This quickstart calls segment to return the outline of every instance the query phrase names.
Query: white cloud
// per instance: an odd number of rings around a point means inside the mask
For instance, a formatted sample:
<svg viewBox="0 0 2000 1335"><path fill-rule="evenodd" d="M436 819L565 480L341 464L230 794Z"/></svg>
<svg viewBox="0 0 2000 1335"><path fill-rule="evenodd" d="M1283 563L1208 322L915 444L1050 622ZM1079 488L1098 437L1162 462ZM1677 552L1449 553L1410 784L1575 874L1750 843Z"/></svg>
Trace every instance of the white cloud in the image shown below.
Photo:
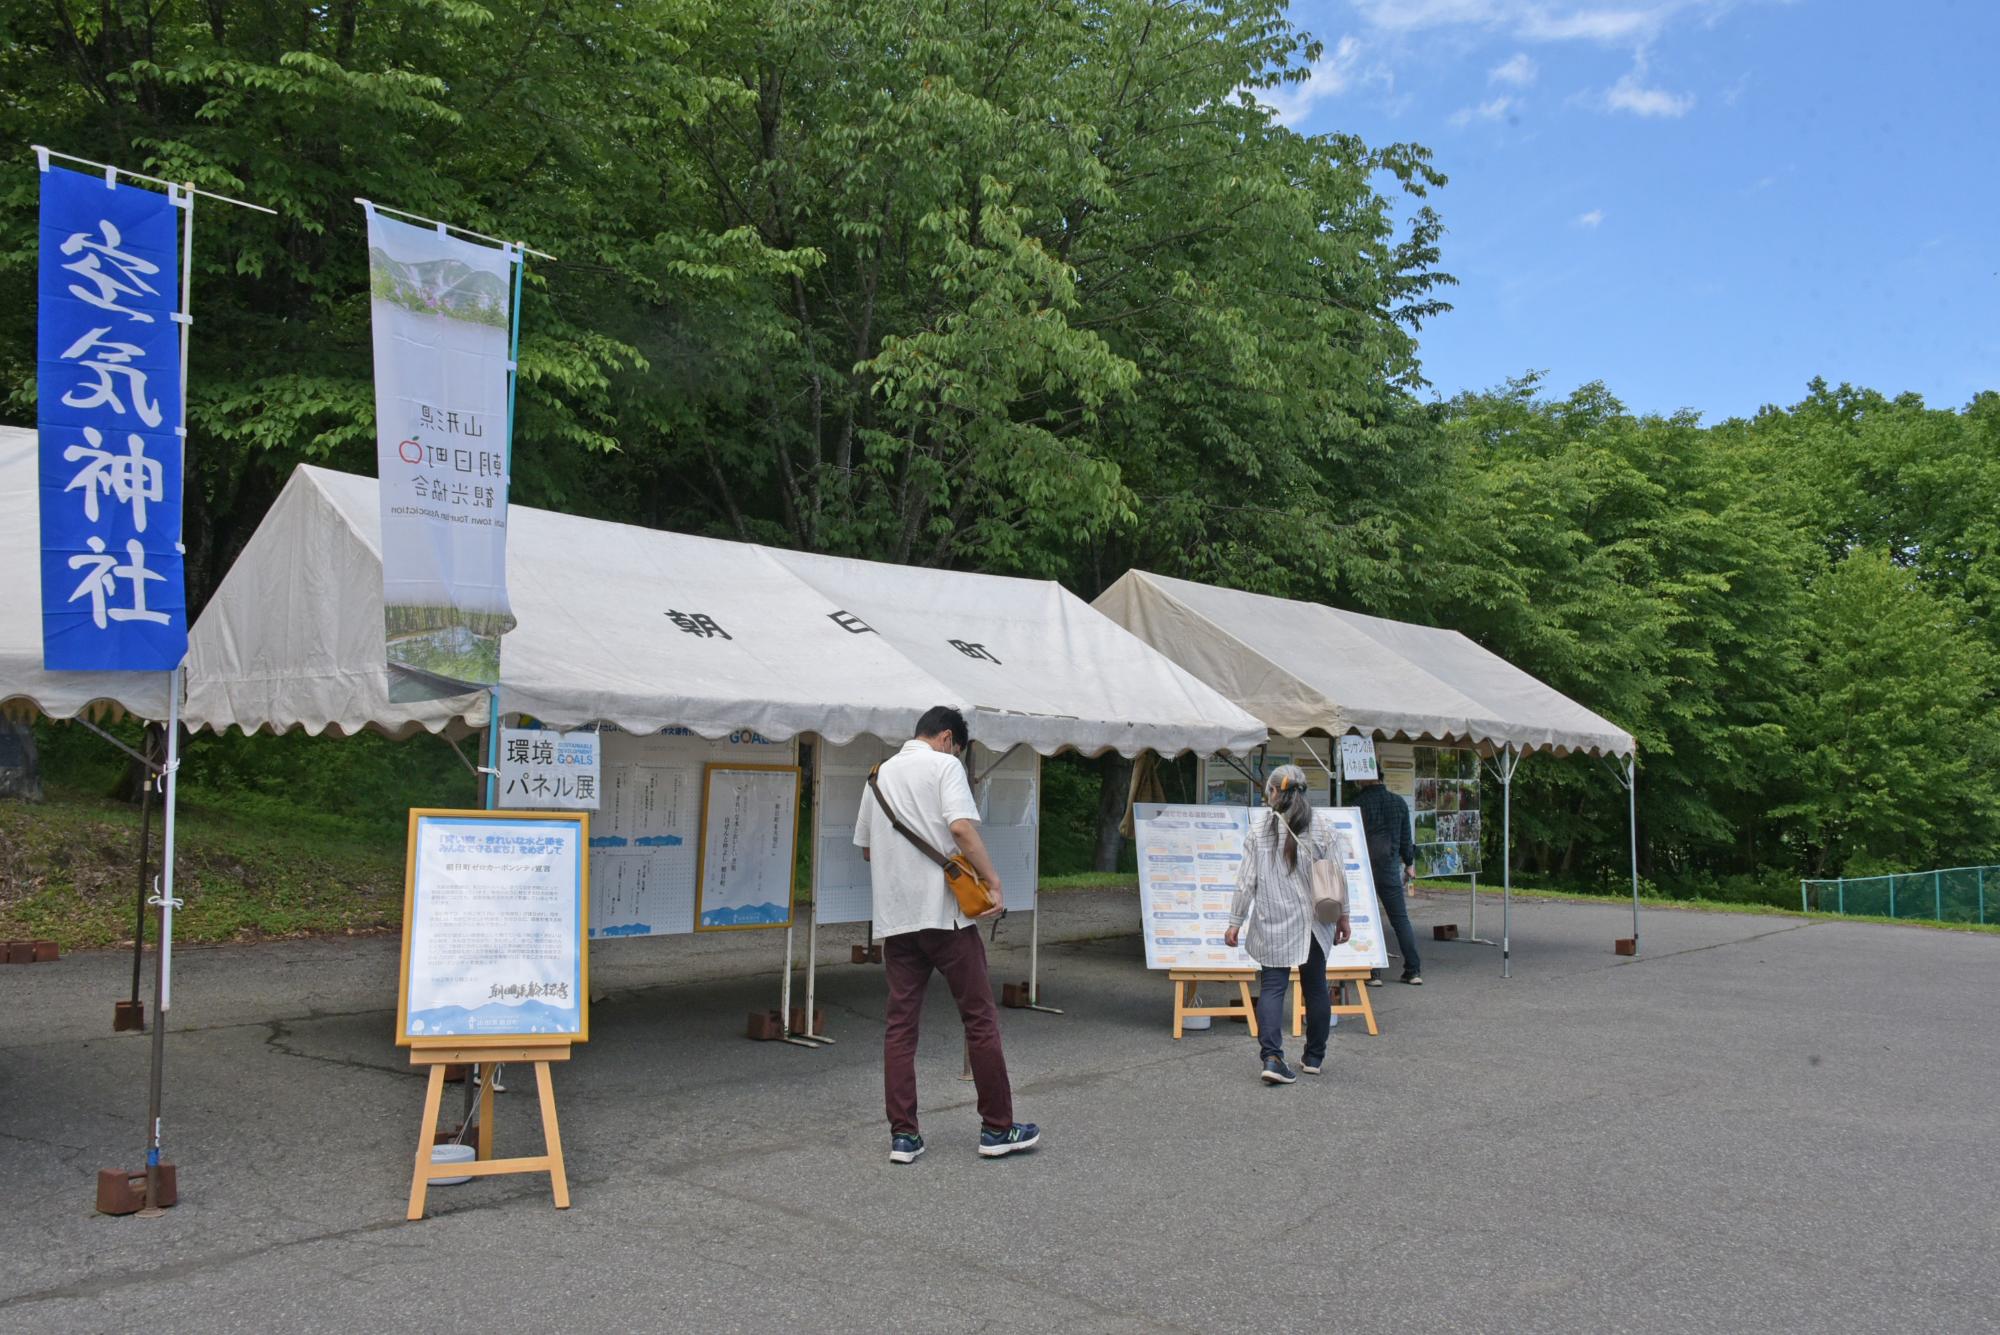
<svg viewBox="0 0 2000 1335"><path fill-rule="evenodd" d="M1587 40L1610 44L1648 41L1657 36L1665 22L1679 6L1671 2L1641 8L1582 8L1563 15L1552 14L1542 6L1529 6L1518 20L1517 31L1529 40L1548 41Z"/></svg>
<svg viewBox="0 0 2000 1335"><path fill-rule="evenodd" d="M1516 87L1526 87L1534 83L1538 73L1535 63L1524 53L1517 53L1508 60L1489 71L1489 83L1503 83Z"/></svg>
<svg viewBox="0 0 2000 1335"><path fill-rule="evenodd" d="M1514 98L1504 95L1472 107L1462 109L1450 116L1450 124L1461 127L1469 124L1474 120L1496 121L1506 117L1517 104Z"/></svg>
<svg viewBox="0 0 2000 1335"><path fill-rule="evenodd" d="M1576 225L1589 229L1594 229L1600 226L1606 216L1603 209L1594 209L1580 215L1575 219Z"/></svg>
<svg viewBox="0 0 2000 1335"><path fill-rule="evenodd" d="M1359 77L1363 46L1357 37L1349 35L1341 38L1333 49L1311 67L1310 77L1300 82L1257 91L1257 100L1275 113L1279 122L1289 127L1296 127L1318 103L1340 95L1354 85Z"/></svg>
<svg viewBox="0 0 2000 1335"><path fill-rule="evenodd" d="M1640 81L1644 71L1643 65L1625 75L1604 94L1603 106L1610 111L1626 112L1646 118L1678 118L1686 115L1695 105L1693 94L1674 93L1660 88L1643 86Z"/></svg>
<svg viewBox="0 0 2000 1335"><path fill-rule="evenodd" d="M1649 3L1589 3L1558 5L1539 0L1354 0L1354 6L1369 25L1384 31L1403 32L1460 26L1473 26L1508 31L1528 41L1549 42L1585 40L1611 44L1651 41L1677 12L1691 9L1711 14L1726 8L1733 0L1653 0Z"/></svg>

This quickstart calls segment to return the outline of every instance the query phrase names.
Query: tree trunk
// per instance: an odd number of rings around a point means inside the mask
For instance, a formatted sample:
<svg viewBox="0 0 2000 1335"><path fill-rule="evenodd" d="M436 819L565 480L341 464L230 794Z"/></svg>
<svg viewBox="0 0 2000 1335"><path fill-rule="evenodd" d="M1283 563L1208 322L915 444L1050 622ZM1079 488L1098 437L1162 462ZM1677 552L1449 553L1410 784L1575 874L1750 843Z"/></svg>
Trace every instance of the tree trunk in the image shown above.
<svg viewBox="0 0 2000 1335"><path fill-rule="evenodd" d="M1099 872L1117 872L1123 845L1121 829L1130 784L1133 761L1109 752L1099 760L1100 789L1096 818L1096 836L1093 869Z"/></svg>
<svg viewBox="0 0 2000 1335"><path fill-rule="evenodd" d="M33 802L42 800L39 767L39 757L34 738L32 725L0 717L0 799L13 798Z"/></svg>

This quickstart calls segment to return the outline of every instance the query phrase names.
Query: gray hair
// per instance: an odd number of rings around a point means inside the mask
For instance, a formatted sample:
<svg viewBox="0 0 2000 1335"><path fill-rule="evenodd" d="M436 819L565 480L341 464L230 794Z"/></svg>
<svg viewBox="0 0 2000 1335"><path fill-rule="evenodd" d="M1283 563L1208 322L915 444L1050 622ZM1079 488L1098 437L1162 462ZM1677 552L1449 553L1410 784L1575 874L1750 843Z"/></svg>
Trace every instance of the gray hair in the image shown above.
<svg viewBox="0 0 2000 1335"><path fill-rule="evenodd" d="M1286 764L1275 768L1265 780L1265 795L1268 805L1281 820L1285 836L1284 851L1288 869L1297 867L1298 838L1305 834L1311 825L1312 813L1305 772L1298 765Z"/></svg>

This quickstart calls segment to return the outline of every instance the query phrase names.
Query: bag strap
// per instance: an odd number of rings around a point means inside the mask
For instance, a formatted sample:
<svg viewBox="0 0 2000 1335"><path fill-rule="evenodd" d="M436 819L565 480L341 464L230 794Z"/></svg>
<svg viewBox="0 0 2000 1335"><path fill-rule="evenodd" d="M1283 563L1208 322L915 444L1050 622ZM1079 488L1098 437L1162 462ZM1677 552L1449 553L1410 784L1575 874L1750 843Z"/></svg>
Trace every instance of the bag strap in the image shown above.
<svg viewBox="0 0 2000 1335"><path fill-rule="evenodd" d="M883 812L897 832L906 838L931 860L941 867L949 866L951 860L940 852L902 821L884 795L878 781L879 765L869 772L868 784Z"/></svg>

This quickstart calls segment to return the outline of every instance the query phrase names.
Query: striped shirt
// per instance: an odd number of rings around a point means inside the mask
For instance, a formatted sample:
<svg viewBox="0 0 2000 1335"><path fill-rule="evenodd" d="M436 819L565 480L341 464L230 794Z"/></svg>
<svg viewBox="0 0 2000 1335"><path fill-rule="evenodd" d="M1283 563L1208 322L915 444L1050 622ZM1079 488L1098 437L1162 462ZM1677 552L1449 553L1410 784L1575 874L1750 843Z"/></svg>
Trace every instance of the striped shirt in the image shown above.
<svg viewBox="0 0 2000 1335"><path fill-rule="evenodd" d="M1317 858L1332 858L1342 865L1353 857L1346 836L1333 828L1331 813L1316 810L1309 836L1300 843L1296 868L1286 866L1278 815L1267 810L1256 821L1246 840L1230 917L1232 927L1249 926L1243 938L1244 949L1261 967L1295 967L1307 962L1311 937L1318 936L1323 955L1330 956L1334 946L1332 925L1317 923L1312 910L1311 865Z"/></svg>

